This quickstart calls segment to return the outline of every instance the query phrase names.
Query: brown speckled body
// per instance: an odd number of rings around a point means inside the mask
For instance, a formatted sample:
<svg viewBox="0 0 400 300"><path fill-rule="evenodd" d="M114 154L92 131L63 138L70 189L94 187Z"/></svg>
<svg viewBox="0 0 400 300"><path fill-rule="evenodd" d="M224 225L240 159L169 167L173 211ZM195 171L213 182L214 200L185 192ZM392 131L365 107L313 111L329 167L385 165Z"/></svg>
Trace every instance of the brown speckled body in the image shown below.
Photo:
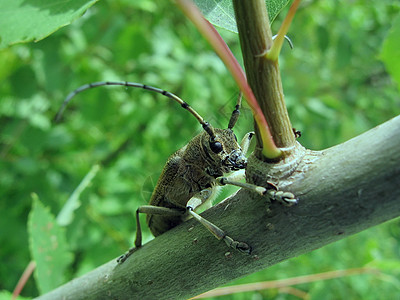
<svg viewBox="0 0 400 300"><path fill-rule="evenodd" d="M210 137L208 133L202 132L192 139L191 142L170 156L159 179L150 201L149 205L178 209L182 209L182 216L177 216L147 215L147 223L154 236L157 236L180 224L183 220L187 202L196 194L205 189L211 188L216 190L215 178L236 169L232 164L233 159L236 164L242 160L243 168L247 160L242 154L240 146L237 141L235 136L231 129L215 129L216 139L223 145L223 150L219 153L214 153L210 148Z"/></svg>

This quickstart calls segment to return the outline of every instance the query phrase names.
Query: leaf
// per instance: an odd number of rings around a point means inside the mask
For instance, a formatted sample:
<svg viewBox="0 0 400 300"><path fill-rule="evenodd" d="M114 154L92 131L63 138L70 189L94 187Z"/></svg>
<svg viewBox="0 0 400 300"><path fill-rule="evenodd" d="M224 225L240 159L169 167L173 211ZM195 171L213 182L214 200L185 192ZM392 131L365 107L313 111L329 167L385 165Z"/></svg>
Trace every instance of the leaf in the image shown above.
<svg viewBox="0 0 400 300"><path fill-rule="evenodd" d="M94 164L90 170L82 180L78 186L73 192L59 213L57 217L57 224L61 226L65 226L69 225L72 221L74 216L74 211L80 207L81 203L79 199L80 195L91 182L96 175L99 170L100 166Z"/></svg>
<svg viewBox="0 0 400 300"><path fill-rule="evenodd" d="M383 61L388 72L391 76L397 83L400 90L400 59L399 61L400 53L400 14L393 20L392 27L389 32L384 42L380 55L381 60Z"/></svg>
<svg viewBox="0 0 400 300"><path fill-rule="evenodd" d="M205 17L214 25L236 33L237 33L236 21L235 20L235 15L233 7L232 0L193 0L202 12ZM289 0L267 0L266 3L270 22L272 23L281 10L288 4Z"/></svg>
<svg viewBox="0 0 400 300"><path fill-rule="evenodd" d="M91 6L99 0L28 0L0 0L0 49L18 43L34 41L38 41L46 37L60 28L69 24L80 16Z"/></svg>
<svg viewBox="0 0 400 300"><path fill-rule="evenodd" d="M57 225L55 218L50 212L49 209L44 207L36 194L32 194L33 204L29 217L28 226L31 256L36 263L35 276L39 291L43 293L47 292L59 286L66 281L64 277L67 268L72 260L72 255L68 250L65 234L65 230Z"/></svg>

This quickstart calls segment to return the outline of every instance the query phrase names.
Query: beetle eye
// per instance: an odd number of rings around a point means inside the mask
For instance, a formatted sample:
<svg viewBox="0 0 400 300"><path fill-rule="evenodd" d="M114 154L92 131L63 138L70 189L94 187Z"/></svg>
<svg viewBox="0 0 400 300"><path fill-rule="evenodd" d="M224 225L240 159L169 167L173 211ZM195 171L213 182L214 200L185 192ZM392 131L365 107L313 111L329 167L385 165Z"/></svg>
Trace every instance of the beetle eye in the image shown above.
<svg viewBox="0 0 400 300"><path fill-rule="evenodd" d="M210 147L213 152L217 154L218 153L220 153L223 149L223 148L221 143L217 141L214 141L210 140Z"/></svg>

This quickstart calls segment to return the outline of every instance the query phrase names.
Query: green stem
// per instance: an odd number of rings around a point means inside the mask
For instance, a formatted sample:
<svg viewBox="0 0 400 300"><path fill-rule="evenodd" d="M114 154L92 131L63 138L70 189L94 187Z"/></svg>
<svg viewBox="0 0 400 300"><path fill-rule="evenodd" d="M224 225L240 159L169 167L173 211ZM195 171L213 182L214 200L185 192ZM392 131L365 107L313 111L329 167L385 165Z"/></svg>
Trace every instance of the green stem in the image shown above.
<svg viewBox="0 0 400 300"><path fill-rule="evenodd" d="M238 29L247 77L249 83L252 89L264 115L271 131L272 136L277 147L290 149L295 143L295 136L294 136L284 100L283 91L278 62L266 58L263 54L271 48L272 44L272 36L267 12L264 0L255 0L249 1L233 0ZM256 133L258 144L258 148L262 148L262 133L257 122ZM261 159L263 155L258 150L255 154Z"/></svg>
<svg viewBox="0 0 400 300"><path fill-rule="evenodd" d="M279 30L276 38L273 43L271 48L266 53L266 57L269 59L273 61L277 61L283 44L285 39L285 36L289 29L291 23L301 0L295 0L292 4L287 15L282 24Z"/></svg>
<svg viewBox="0 0 400 300"><path fill-rule="evenodd" d="M228 47L216 30L209 22L204 19L201 13L193 2L189 0L176 0L176 3L188 18L192 21L203 36L211 45L229 70L237 83L253 112L254 117L259 130L260 140L260 144L263 154L266 158L273 159L281 156L282 152L275 144L270 131L268 124L256 99L250 87L247 82L244 72Z"/></svg>

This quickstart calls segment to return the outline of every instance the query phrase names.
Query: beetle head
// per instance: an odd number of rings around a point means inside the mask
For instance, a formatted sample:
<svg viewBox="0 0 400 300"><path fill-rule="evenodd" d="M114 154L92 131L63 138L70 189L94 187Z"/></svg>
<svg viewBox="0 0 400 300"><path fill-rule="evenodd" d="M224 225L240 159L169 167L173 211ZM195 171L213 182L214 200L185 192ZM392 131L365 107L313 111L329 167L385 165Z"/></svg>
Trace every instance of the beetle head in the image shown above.
<svg viewBox="0 0 400 300"><path fill-rule="evenodd" d="M207 162L207 169L210 175L215 176L221 176L225 173L245 168L247 164L247 159L244 155L235 135L231 129L220 129L214 128L215 135L212 139L208 134L204 134L202 140L203 154L204 158Z"/></svg>

